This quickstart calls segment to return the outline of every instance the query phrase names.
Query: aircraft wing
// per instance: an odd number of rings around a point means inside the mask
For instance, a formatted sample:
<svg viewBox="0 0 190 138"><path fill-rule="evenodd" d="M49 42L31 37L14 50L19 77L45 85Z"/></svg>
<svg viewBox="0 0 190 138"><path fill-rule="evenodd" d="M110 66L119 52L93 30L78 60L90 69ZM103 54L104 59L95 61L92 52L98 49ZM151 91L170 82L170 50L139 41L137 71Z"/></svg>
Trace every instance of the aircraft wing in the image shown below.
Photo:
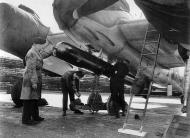
<svg viewBox="0 0 190 138"><path fill-rule="evenodd" d="M56 57L52 56L49 57L43 60L43 69L45 69L45 70L56 74L61 76L66 72L73 69L73 66L66 62Z"/></svg>

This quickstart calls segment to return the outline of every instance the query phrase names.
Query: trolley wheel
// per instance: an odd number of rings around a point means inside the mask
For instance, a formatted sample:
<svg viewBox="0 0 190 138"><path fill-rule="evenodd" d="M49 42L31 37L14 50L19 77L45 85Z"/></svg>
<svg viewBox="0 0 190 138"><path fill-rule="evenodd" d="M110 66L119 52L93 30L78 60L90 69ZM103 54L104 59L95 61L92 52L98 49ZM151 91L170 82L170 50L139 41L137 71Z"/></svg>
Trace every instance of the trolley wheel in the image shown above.
<svg viewBox="0 0 190 138"><path fill-rule="evenodd" d="M95 113L93 112L97 112L101 109L102 103L102 98L100 94L98 93L96 93L92 92L89 96L87 101L87 105L89 105L91 109L90 108L90 112Z"/></svg>

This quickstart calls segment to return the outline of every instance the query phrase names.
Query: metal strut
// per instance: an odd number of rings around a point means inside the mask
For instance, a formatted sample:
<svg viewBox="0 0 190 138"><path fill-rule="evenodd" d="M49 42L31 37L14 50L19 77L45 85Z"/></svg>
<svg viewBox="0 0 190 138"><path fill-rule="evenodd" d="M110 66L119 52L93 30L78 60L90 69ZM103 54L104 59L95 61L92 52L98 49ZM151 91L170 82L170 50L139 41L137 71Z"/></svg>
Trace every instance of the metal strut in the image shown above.
<svg viewBox="0 0 190 138"><path fill-rule="evenodd" d="M154 76L155 68L157 63L157 59L159 51L160 41L161 36L160 33L157 32L151 24L149 24L147 28L144 40L143 46L141 51L141 55L138 70L136 76L136 78L139 72L140 72L142 67L144 67L143 68L147 66L149 69L150 67L150 65L146 65L146 66L142 64L144 60L148 59L149 60L153 60L153 63L151 69L152 70L151 75L151 81L149 85L148 92L147 94L142 94L145 95L147 97L146 100L144 109L142 109L143 111L143 115L140 126L139 131L142 133L144 121L147 109L147 107L150 95L152 88L153 81L152 83L152 81ZM131 106L133 99L134 95L131 88L130 95L130 101L128 106L127 113L122 129L118 129L121 131L122 134L122 131L125 131L124 133L128 133L128 134L133 132L129 131L129 133L127 132L124 130L127 126L131 125L133 125L128 123L129 116L130 114ZM143 136L141 134L139 136ZM138 110L140 109L135 109ZM138 126L140 125L135 125Z"/></svg>

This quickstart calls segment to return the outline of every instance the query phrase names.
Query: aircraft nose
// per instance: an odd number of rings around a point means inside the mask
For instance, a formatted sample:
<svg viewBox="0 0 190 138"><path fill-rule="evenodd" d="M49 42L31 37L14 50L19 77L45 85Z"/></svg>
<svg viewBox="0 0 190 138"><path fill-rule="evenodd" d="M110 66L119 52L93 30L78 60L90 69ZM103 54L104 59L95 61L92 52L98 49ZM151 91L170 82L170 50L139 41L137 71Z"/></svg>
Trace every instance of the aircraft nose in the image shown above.
<svg viewBox="0 0 190 138"><path fill-rule="evenodd" d="M64 30L65 29L71 28L77 21L77 19L74 19L73 14L74 11L77 11L77 15L79 18L83 16L87 16L88 15L104 9L118 1L118 0L82 0L54 0L53 7L53 11L55 19L57 22L59 26L59 28Z"/></svg>

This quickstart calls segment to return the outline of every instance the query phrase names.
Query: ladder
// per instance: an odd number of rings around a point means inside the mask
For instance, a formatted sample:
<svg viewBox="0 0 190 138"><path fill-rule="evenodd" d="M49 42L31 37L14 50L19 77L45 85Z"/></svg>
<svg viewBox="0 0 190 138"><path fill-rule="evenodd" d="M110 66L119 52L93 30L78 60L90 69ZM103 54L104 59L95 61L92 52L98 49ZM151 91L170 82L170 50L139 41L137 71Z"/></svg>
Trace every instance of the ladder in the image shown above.
<svg viewBox="0 0 190 138"><path fill-rule="evenodd" d="M147 67L153 66L151 68L151 81L148 88L148 93L146 94L142 94L145 95L147 97L146 100L144 109L142 109L143 113L139 130L139 136L143 136L145 134L141 134L143 129L143 125L147 109L147 107L150 95L152 88L152 86L153 82L152 82L154 75L155 68L157 63L157 58L159 50L160 42L161 35L157 32L151 24L149 24L147 28L146 33L144 39L143 46L141 50L141 55L138 70L136 76L137 76L140 70L143 65L142 64L144 59L149 59L153 60L153 64L151 65L147 65ZM131 126L134 124L129 124L128 121L130 113L131 107L132 102L134 95L131 89L130 94L130 101L128 107L126 117L123 126L123 128L118 130L119 132L124 133L132 134L136 133L138 135L136 132L131 131L126 132L125 129L127 126ZM135 110L140 110L138 109L132 109ZM139 125L135 125L138 126L139 128Z"/></svg>

